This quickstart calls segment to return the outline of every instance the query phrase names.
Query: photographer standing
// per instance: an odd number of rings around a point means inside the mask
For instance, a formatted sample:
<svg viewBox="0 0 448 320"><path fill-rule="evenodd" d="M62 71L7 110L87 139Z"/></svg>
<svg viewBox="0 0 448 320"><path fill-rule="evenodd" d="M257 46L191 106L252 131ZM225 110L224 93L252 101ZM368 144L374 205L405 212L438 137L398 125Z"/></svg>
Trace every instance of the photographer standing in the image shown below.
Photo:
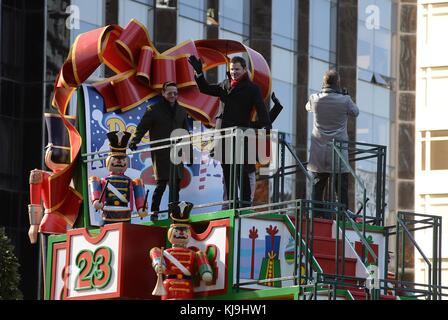
<svg viewBox="0 0 448 320"><path fill-rule="evenodd" d="M308 169L313 175L316 182L314 200L323 201L324 190L332 171L332 150L331 143L333 139L338 140L348 140L347 126L348 116L357 117L360 111L348 94L341 92L340 85L340 77L336 70L330 69L323 75L323 86L321 92L310 96L305 108L309 112L314 112L310 152L308 165ZM348 207L348 168L342 165L341 197L340 202ZM344 159L348 162L348 150L343 150ZM314 216L323 217L322 213Z"/></svg>

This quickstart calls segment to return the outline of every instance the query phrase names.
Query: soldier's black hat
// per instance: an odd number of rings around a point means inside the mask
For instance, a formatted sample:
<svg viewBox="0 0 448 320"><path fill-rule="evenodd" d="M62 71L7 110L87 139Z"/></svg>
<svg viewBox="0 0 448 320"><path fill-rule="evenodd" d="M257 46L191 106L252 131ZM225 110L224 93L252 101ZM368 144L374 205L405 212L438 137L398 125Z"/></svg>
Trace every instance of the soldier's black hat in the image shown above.
<svg viewBox="0 0 448 320"><path fill-rule="evenodd" d="M126 151L131 135L132 134L126 131L113 131L106 134L109 141L109 145L111 150L109 153L109 156L126 156Z"/></svg>
<svg viewBox="0 0 448 320"><path fill-rule="evenodd" d="M52 153L51 156L51 160L55 163L64 164L69 164L71 161L71 146L68 131L60 115L55 113L44 113L46 125L48 136L48 145L44 148L51 148ZM76 121L76 116L63 116L74 126Z"/></svg>
<svg viewBox="0 0 448 320"><path fill-rule="evenodd" d="M173 221L173 223L177 225L182 224L187 224L189 223L190 213L194 206L194 204L190 202L182 201L176 201L168 204L168 212L170 217Z"/></svg>

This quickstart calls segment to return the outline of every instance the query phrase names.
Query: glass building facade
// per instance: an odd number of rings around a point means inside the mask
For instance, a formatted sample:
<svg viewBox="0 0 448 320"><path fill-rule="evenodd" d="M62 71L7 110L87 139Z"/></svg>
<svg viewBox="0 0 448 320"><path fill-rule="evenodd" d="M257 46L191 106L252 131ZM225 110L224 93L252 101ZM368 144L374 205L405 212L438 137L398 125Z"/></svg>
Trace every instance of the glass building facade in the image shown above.
<svg viewBox="0 0 448 320"><path fill-rule="evenodd" d="M403 1L395 0L142 0L85 0L9 1L1 0L1 30L1 77L2 104L0 108L1 130L7 138L2 147L9 156L0 158L0 193L8 202L7 217L3 216L2 224L9 226L9 234L21 234L22 247L26 242L28 191L28 172L35 167L42 167L42 111L49 110L53 82L77 35L107 24L117 24L124 27L132 17L146 26L157 49L162 52L186 40L224 38L240 41L263 54L270 65L272 73L272 88L285 108L272 126L287 134L287 138L302 160L306 162L312 119L304 110L308 95L321 90L323 72L333 66L343 71L342 83L348 83L361 112L353 126L351 137L355 140L388 146L388 210L392 212L400 207L399 196L414 185L406 175L404 160L397 147L413 119L404 123L398 110L403 105L408 107L407 116L412 112L412 103L405 104L407 97L413 88L407 86L406 70L412 70L412 61L401 59L400 64L395 57L403 55L402 50L415 51L415 43L402 41L400 37L402 24L413 19L414 15L401 15ZM302 180L288 176L284 200L301 195ZM42 30L24 28L17 16L35 13L40 19ZM28 147L18 151L17 145L24 145L24 131L25 124L40 134ZM207 78L215 83L225 78L225 65L207 72ZM22 55L29 47L36 53L35 60L39 62L31 65ZM24 283L26 297L35 298L35 281L30 285ZM22 260L23 270L36 270L37 261ZM100 67L92 77L97 78L107 76L109 71ZM368 163L357 168L358 172L372 173L372 168ZM17 248L19 256L26 256L26 250L36 253L36 249L28 245L25 251ZM406 148L405 155L413 158L412 148ZM35 96L23 94L23 90L33 92ZM346 27L347 17L354 27ZM292 163L291 157L286 157L287 165ZM25 70L33 70L32 77L29 71L25 77ZM12 38L10 29L16 32ZM357 52L353 56L346 52ZM35 277L37 272L29 272Z"/></svg>
<svg viewBox="0 0 448 320"><path fill-rule="evenodd" d="M397 17L396 10L396 3L392 0L359 0L358 5L358 30L357 53L357 94L356 98L360 111L357 121L356 141L387 146L388 153L387 160L386 195L386 202L390 211L395 209L393 201L389 200L389 190L394 190L394 158L390 156L394 151L395 146L391 144L394 134L396 101L393 85L396 78L395 65L393 59L395 52L392 39L396 36ZM361 161L357 167L358 173L367 181L374 183L377 168L376 161ZM368 210L372 212L375 210L375 201L371 201L367 205ZM374 200L374 194L367 194L370 199ZM366 188L374 191L374 184Z"/></svg>

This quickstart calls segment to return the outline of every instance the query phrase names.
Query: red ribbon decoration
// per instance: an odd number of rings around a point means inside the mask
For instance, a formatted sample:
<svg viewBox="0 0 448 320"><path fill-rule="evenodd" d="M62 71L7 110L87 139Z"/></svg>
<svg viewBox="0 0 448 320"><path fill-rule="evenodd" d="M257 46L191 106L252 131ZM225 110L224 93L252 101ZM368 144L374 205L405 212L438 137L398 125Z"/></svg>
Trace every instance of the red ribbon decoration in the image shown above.
<svg viewBox="0 0 448 320"><path fill-rule="evenodd" d="M100 65L104 64L117 74L93 85L104 99L106 113L117 110L126 111L139 105L146 100L159 94L165 81L175 81L179 89L178 103L187 109L192 117L207 126L214 127L216 115L219 109L219 98L200 93L194 79L194 72L188 61L189 55L197 55L203 62L204 71L229 62L228 55L236 53L246 53L250 61L250 79L260 86L263 98L268 99L271 89L271 79L269 66L261 54L237 41L229 40L212 40L186 41L162 53L158 52L151 42L147 29L137 20L132 19L124 29L117 25L111 25L81 34L77 37L55 81L52 105L58 110L68 130L71 144L71 164L51 177L51 192L58 199L67 192L80 151L82 140L80 135L74 126L64 118L70 98L79 86L87 80ZM70 217L73 224L76 217Z"/></svg>
<svg viewBox="0 0 448 320"><path fill-rule="evenodd" d="M79 85L83 83L103 63L117 74L93 85L104 98L106 113L117 110L126 111L139 105L146 100L159 94L164 82L173 81L177 83L179 90L178 103L186 108L193 118L212 128L215 124L215 116L218 111L219 99L200 93L194 79L194 72L188 61L189 55L195 55L202 59L205 71L220 65L229 63L227 55L244 52L248 55L250 62L250 74L251 80L258 84L264 98L268 98L271 88L271 79L269 66L261 54L237 41L229 40L210 40L186 41L160 54L150 40L147 29L138 20L132 19L124 29L116 25L111 25L84 33L77 37L63 66L56 80L53 105L60 109L65 111L71 96Z"/></svg>

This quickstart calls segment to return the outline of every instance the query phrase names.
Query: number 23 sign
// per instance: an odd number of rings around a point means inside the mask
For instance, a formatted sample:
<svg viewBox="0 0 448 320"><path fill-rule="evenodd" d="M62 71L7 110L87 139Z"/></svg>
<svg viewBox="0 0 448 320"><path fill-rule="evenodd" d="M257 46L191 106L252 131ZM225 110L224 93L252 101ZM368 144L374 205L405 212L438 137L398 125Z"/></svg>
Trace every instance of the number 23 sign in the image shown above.
<svg viewBox="0 0 448 320"><path fill-rule="evenodd" d="M66 292L65 299L79 299L112 298L116 296L119 286L119 275L120 243L121 233L117 230L107 230L107 228L102 228L99 235L93 236L84 229L79 229L68 232L67 245L68 243L67 261L68 271L65 288Z"/></svg>
<svg viewBox="0 0 448 320"><path fill-rule="evenodd" d="M75 280L76 285L75 289L76 291L87 290L94 288L100 289L107 286L111 279L112 270L110 265L113 255L112 250L107 247L100 247L93 252L90 250L83 250L79 252L76 258L76 265L80 270L80 271Z"/></svg>

